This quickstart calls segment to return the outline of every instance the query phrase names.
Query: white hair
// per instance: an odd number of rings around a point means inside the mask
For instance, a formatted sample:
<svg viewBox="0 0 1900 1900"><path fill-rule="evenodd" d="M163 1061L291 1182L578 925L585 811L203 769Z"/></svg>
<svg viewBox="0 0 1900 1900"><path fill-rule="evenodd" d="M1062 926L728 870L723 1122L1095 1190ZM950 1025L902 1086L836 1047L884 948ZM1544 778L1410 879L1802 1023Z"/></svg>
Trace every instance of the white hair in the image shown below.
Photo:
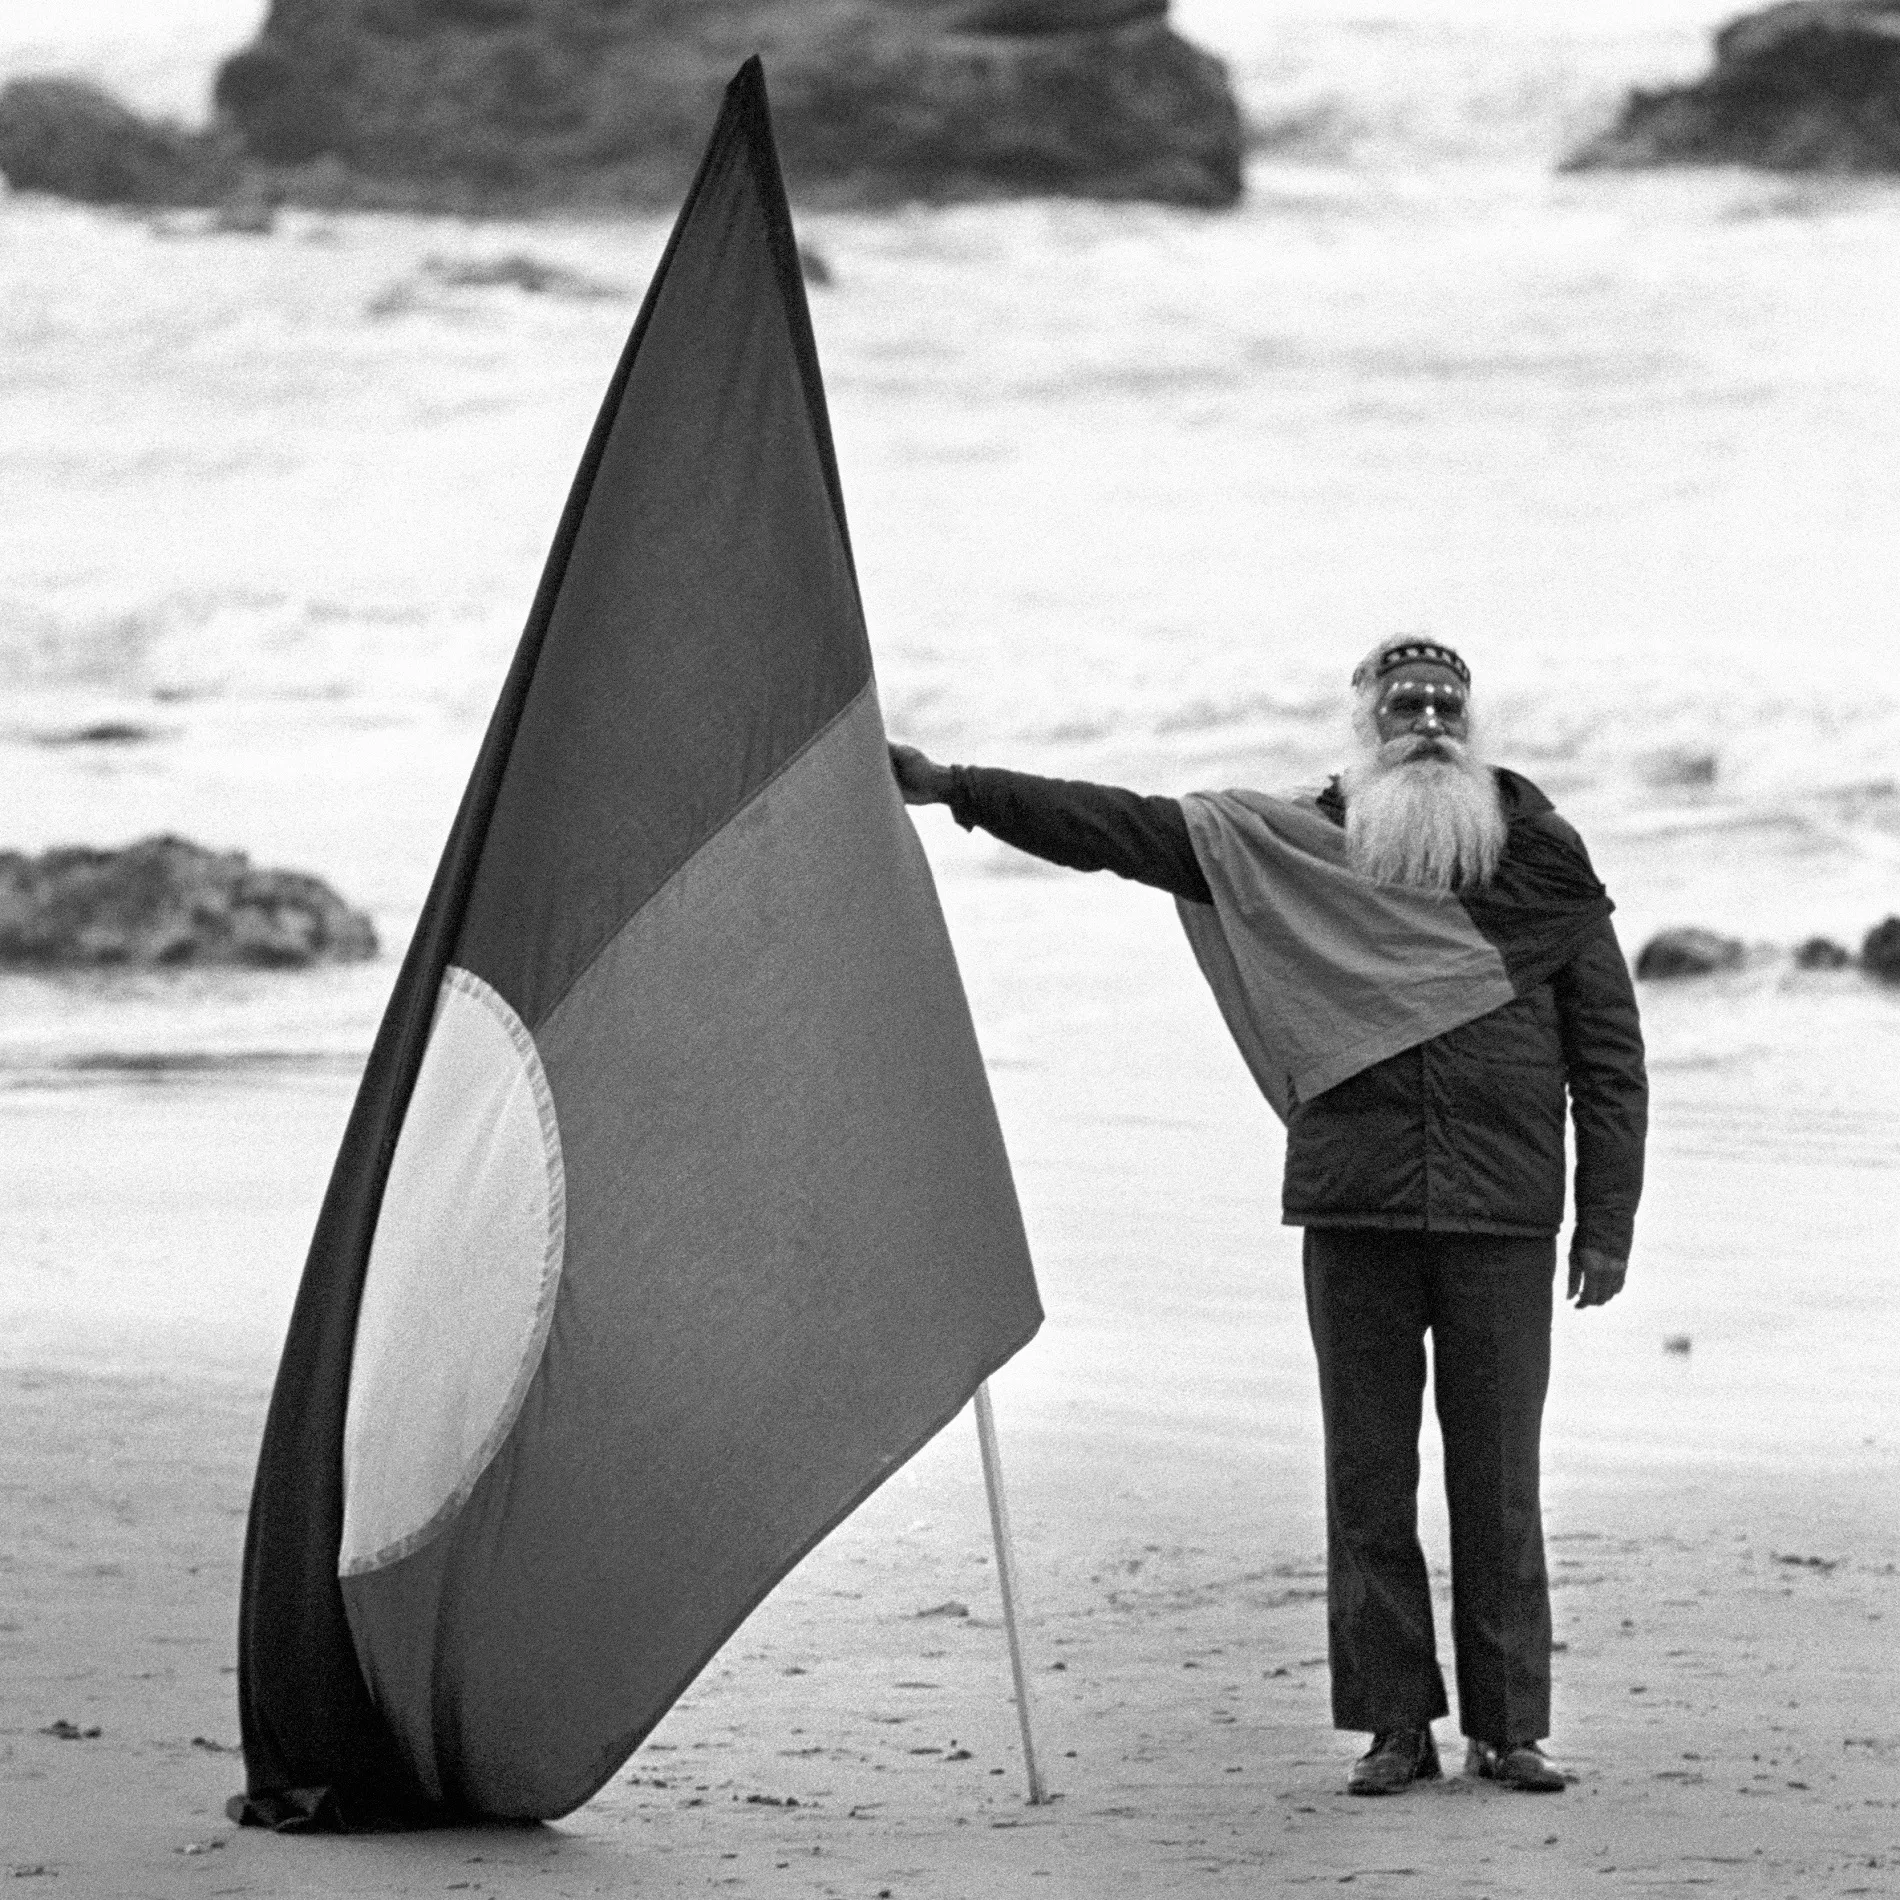
<svg viewBox="0 0 1900 1900"><path fill-rule="evenodd" d="M1357 757L1340 778L1346 805L1347 856L1352 867L1374 881L1442 892L1483 884L1493 876L1504 848L1506 827L1494 775L1476 743L1407 733L1381 744L1372 715L1372 702L1362 697L1353 710Z"/></svg>

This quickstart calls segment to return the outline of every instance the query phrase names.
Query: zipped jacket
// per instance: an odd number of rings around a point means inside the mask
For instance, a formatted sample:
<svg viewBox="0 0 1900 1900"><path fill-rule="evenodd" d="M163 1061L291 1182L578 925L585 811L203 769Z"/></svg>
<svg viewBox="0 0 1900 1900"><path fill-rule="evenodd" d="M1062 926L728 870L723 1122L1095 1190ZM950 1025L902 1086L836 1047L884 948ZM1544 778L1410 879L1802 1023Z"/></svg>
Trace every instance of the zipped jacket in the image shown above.
<svg viewBox="0 0 1900 1900"><path fill-rule="evenodd" d="M1576 1142L1574 1248L1627 1259L1642 1182L1648 1104L1643 1045L1633 985L1608 918L1590 927L1562 968L1499 1009L1385 1059L1307 1101L1292 1104L1288 1122L1282 1215L1287 1224L1542 1236L1557 1232L1566 1211L1566 1106ZM984 768L958 767L948 802L954 817L1043 858L1081 870L1107 869L1198 904L1212 901L1179 801L1115 788ZM1581 851L1581 842L1530 781L1504 771L1497 778L1508 824L1555 828ZM1336 780L1317 801L1332 821L1344 824L1343 801Z"/></svg>

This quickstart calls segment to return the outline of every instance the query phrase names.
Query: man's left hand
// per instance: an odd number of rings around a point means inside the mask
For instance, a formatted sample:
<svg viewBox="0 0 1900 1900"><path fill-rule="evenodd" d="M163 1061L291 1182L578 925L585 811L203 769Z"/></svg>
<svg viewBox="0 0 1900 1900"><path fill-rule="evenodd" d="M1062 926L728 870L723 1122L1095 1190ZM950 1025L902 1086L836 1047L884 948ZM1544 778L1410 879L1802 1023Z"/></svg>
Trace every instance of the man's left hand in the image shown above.
<svg viewBox="0 0 1900 1900"><path fill-rule="evenodd" d="M1614 1257L1593 1248L1585 1247L1576 1250L1570 1260L1567 1294L1579 1309L1604 1305L1623 1289L1627 1270L1627 1260Z"/></svg>

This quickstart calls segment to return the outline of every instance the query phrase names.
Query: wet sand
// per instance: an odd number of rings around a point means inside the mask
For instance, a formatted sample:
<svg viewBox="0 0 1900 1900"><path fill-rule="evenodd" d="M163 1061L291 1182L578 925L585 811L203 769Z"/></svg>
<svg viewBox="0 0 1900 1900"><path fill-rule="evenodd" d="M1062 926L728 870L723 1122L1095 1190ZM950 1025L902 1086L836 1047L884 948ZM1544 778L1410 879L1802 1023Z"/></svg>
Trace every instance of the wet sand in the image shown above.
<svg viewBox="0 0 1900 1900"><path fill-rule="evenodd" d="M977 875L951 850L944 889L1010 1138L1049 1314L1043 1334L994 1384L1026 1582L1038 1736L1055 1801L1027 1808L972 1427L960 1419L786 1581L596 1802L552 1828L353 1841L281 1839L232 1829L221 1804L240 1783L232 1658L243 1509L278 1337L351 1084L342 1070L259 1069L0 1089L0 1476L9 1527L0 1600L0 1867L57 1895L687 1893L1137 1896L1344 1886L1379 1895L1900 1893L1900 1405L1890 1367L1900 1303L1890 1264L1900 1205L1891 1126L1840 1070L1821 1108L1747 1067L1697 1059L1692 1005L1650 1001L1658 1128L1630 1292L1603 1313L1560 1313L1545 1485L1559 1643L1554 1749L1579 1778L1561 1798L1518 1797L1456 1778L1385 1803L1346 1800L1343 1774L1358 1745L1327 1722L1317 1420L1291 1233L1275 1221L1279 1137L1224 1040L1164 901L1098 880ZM1423 1526L1443 1605L1444 1525L1429 1425Z"/></svg>

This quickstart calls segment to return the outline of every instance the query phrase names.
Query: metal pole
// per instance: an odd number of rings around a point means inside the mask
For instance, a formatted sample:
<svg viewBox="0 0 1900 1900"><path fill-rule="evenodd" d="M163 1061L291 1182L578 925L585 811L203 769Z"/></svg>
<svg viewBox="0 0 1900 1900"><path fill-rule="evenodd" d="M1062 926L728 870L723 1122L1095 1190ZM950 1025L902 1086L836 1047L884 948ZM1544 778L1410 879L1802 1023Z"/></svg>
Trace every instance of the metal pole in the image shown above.
<svg viewBox="0 0 1900 1900"><path fill-rule="evenodd" d="M980 1383L975 1394L975 1415L995 1547L1004 1619L1027 1773L1030 1805L1046 1805L1048 1797L1034 1749L1028 1681L1019 1636L1014 1555L988 1384Z"/></svg>

